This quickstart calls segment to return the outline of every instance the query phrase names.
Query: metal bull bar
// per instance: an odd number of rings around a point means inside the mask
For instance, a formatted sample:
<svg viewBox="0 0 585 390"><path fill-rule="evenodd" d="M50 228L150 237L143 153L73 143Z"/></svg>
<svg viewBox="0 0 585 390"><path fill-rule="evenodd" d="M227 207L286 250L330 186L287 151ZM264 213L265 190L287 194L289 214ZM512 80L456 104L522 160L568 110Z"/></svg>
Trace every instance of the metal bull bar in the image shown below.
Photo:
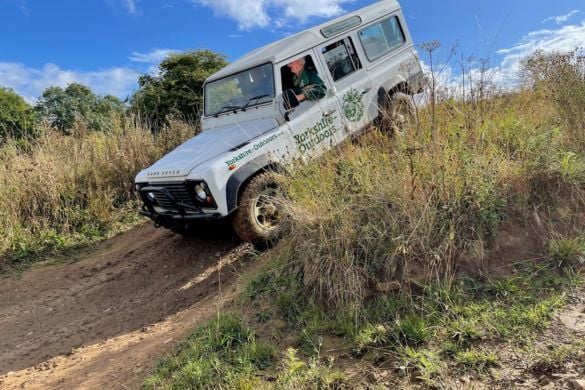
<svg viewBox="0 0 585 390"><path fill-rule="evenodd" d="M190 220L203 219L213 217L213 215L209 215L202 213L202 208L180 202L175 198L169 190L163 187L147 186L140 189L139 192L141 199L143 203L142 210L139 211L140 214L148 217L154 221L156 227L167 226L171 224ZM155 195L154 199L149 196L149 194L157 194L163 196L173 207L178 213L166 214L161 214L155 210L155 206L163 207L158 202ZM189 211L192 213L187 213Z"/></svg>

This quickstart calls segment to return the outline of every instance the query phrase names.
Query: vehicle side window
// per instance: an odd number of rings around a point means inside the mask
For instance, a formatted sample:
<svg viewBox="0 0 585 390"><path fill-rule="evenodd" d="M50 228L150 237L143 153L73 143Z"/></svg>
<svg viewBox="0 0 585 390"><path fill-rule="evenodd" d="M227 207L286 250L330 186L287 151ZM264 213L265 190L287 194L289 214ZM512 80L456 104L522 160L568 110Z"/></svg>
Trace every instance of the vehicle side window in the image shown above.
<svg viewBox="0 0 585 390"><path fill-rule="evenodd" d="M283 91L290 90L294 92L300 102L307 100L310 101L318 101L326 95L327 88L323 80L319 75L311 56L307 56L299 58L281 67L281 78Z"/></svg>
<svg viewBox="0 0 585 390"><path fill-rule="evenodd" d="M327 46L322 49L322 53L332 76L334 81L336 81L362 68L361 62L356 52L355 47L350 37L348 37Z"/></svg>
<svg viewBox="0 0 585 390"><path fill-rule="evenodd" d="M401 45L405 42L404 35L398 19L395 15L394 17L373 25L364 29L359 32L360 39L369 60L372 61L387 53Z"/></svg>

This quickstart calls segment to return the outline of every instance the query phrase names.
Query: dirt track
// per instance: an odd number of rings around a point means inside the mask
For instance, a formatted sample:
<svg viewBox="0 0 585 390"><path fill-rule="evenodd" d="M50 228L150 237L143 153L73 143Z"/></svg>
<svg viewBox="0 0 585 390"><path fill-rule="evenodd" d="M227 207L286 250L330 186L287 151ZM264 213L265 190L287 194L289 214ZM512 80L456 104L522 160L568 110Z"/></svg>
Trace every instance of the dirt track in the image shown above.
<svg viewBox="0 0 585 390"><path fill-rule="evenodd" d="M233 297L247 249L225 232L219 236L188 240L147 224L124 234L104 244L96 251L83 255L78 262L49 266L37 266L17 276L0 280L0 388L52 388L67 389L98 388L138 388L154 364L197 326L216 313L219 308Z"/></svg>

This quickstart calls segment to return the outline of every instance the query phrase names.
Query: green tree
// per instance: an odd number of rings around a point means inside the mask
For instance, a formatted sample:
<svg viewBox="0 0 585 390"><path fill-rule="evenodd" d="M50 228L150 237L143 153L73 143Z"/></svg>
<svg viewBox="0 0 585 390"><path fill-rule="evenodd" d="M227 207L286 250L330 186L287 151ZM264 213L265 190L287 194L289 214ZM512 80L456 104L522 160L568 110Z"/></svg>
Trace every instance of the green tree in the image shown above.
<svg viewBox="0 0 585 390"><path fill-rule="evenodd" d="M226 59L224 55L208 50L200 50L170 55L159 64L159 75L143 75L138 79L139 88L132 98L132 106L134 111L144 120L151 125L154 131L158 130L167 122L170 115L176 115L187 121L196 122L200 114L203 96L203 84L206 78L227 65Z"/></svg>
<svg viewBox="0 0 585 390"><path fill-rule="evenodd" d="M7 138L12 137L20 138L33 135L34 131L34 117L32 107L20 96L10 89L0 87L0 144Z"/></svg>
<svg viewBox="0 0 585 390"><path fill-rule="evenodd" d="M103 97L98 96L92 92L90 88L77 83L72 83L64 89L57 87L50 87L45 90L35 107L35 110L40 117L48 121L50 125L56 128L66 134L69 134L74 127L77 121L81 121L85 123L91 131L107 131L111 129L113 125L113 118L124 111L124 105L118 98L110 95Z"/></svg>

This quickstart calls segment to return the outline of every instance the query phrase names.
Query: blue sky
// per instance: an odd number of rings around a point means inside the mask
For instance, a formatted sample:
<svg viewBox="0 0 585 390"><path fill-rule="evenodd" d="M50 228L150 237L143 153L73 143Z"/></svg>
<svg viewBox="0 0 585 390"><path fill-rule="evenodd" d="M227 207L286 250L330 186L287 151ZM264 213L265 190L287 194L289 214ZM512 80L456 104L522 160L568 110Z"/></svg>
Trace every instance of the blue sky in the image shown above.
<svg viewBox="0 0 585 390"><path fill-rule="evenodd" d="M111 93L124 99L136 88L136 79L139 74L153 71L160 60L171 51L207 48L226 54L230 61L253 49L343 13L373 3L364 0L85 0L0 0L0 82L0 86L12 88L31 102L50 85L64 86L71 82L82 82L101 94ZM535 49L566 50L585 45L585 5L582 0L493 0L489 1L451 0L402 0L402 5L415 43L438 40L443 44L439 57L446 58L447 49L457 43L459 55L490 58L490 65L501 80L507 80L517 69L518 60ZM449 68L445 80L457 77L457 71Z"/></svg>

